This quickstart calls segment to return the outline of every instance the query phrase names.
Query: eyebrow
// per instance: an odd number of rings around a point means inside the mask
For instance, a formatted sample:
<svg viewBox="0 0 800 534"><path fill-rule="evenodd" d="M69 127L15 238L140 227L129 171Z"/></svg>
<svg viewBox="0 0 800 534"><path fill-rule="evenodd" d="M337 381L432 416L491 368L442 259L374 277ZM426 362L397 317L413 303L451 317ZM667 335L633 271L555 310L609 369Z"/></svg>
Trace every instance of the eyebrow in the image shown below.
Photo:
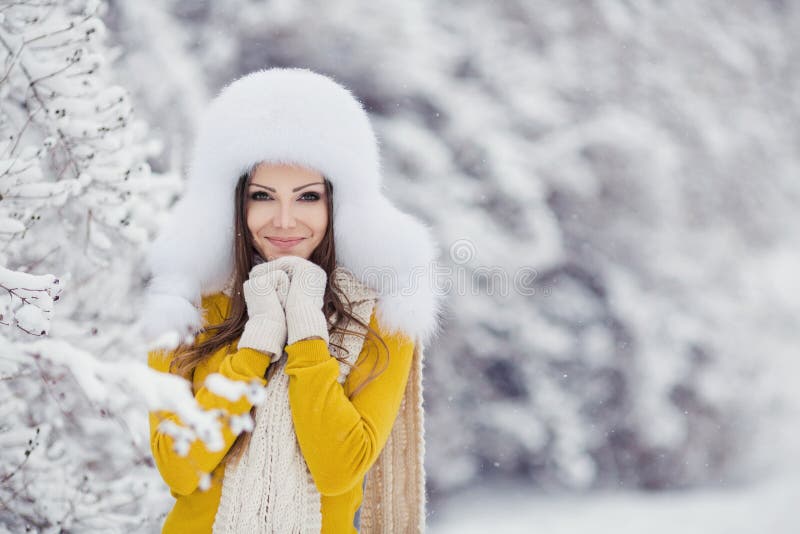
<svg viewBox="0 0 800 534"><path fill-rule="evenodd" d="M291 192L296 192L309 186L314 185L324 185L324 182L313 182L294 188ZM255 186L263 188L268 190L272 192L276 192L275 189L261 184L251 183L250 186Z"/></svg>

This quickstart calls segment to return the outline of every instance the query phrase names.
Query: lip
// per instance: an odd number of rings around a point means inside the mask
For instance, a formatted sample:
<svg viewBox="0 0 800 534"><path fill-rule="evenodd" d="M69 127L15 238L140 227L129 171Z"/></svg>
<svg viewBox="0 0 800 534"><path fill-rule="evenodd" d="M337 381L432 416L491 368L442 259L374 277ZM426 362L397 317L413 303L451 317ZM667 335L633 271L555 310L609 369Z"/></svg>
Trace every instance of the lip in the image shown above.
<svg viewBox="0 0 800 534"><path fill-rule="evenodd" d="M305 238L300 238L288 240L284 240L269 238L266 239L273 245L279 248L288 249L293 247L302 241Z"/></svg>

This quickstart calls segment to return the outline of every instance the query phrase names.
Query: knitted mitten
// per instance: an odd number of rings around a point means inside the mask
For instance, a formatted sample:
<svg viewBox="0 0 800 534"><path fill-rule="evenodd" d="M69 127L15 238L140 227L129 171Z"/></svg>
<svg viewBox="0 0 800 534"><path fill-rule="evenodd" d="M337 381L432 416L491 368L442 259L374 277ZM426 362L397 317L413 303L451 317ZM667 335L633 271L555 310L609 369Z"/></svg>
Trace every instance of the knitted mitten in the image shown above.
<svg viewBox="0 0 800 534"><path fill-rule="evenodd" d="M313 262L297 256L283 256L269 262L282 269L289 275L290 283L285 306L285 310L288 333L287 344L291 345L297 341L317 336L323 339L327 345L329 341L328 326L326 318L322 310L324 293L327 283L327 276L324 270Z"/></svg>
<svg viewBox="0 0 800 534"><path fill-rule="evenodd" d="M286 272L266 262L256 266L250 271L249 278L243 285L243 290L248 312L248 318L238 344L239 348L248 347L271 354L271 363L279 360L283 354L287 336L287 327L285 314L283 308L288 293L289 279Z"/></svg>

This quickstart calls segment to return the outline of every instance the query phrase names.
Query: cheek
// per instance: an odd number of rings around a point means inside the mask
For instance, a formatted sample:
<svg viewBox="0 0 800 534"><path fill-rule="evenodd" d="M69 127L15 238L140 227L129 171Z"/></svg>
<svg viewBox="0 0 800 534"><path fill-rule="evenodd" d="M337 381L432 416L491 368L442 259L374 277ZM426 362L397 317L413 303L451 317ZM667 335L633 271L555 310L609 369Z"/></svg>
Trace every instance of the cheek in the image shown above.
<svg viewBox="0 0 800 534"><path fill-rule="evenodd" d="M252 234L256 234L265 225L269 218L266 210L262 209L255 205L249 207L247 214L247 224L248 228Z"/></svg>
<svg viewBox="0 0 800 534"><path fill-rule="evenodd" d="M247 227L250 233L254 234L256 229L255 227L255 223L254 218L252 212L249 212L247 218Z"/></svg>
<svg viewBox="0 0 800 534"><path fill-rule="evenodd" d="M315 232L319 234L321 238L325 233L328 224L328 220L327 207L323 206L323 209L319 210L315 215L315 224L314 228Z"/></svg>

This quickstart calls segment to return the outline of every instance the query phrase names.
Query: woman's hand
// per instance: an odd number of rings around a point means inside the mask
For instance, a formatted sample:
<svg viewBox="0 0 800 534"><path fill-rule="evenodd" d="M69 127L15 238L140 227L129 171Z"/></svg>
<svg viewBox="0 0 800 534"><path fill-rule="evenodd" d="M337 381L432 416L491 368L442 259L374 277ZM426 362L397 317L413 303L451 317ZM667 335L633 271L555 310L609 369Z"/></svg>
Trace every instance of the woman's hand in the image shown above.
<svg viewBox="0 0 800 534"><path fill-rule="evenodd" d="M276 267L282 269L288 274L290 281L289 289L285 304L285 310L288 333L287 345L290 345L297 341L315 337L321 338L327 345L329 341L327 320L322 310L323 304L323 299L327 283L327 275L323 269L314 263L298 256L282 256L270 262Z"/></svg>
<svg viewBox="0 0 800 534"><path fill-rule="evenodd" d="M248 312L248 320L245 325L244 330L238 343L239 348L247 347L271 354L271 362L275 362L282 357L287 337L287 326L285 314L283 308L289 291L289 279L287 273L269 262L256 265L249 273L249 279L243 283L243 290Z"/></svg>

